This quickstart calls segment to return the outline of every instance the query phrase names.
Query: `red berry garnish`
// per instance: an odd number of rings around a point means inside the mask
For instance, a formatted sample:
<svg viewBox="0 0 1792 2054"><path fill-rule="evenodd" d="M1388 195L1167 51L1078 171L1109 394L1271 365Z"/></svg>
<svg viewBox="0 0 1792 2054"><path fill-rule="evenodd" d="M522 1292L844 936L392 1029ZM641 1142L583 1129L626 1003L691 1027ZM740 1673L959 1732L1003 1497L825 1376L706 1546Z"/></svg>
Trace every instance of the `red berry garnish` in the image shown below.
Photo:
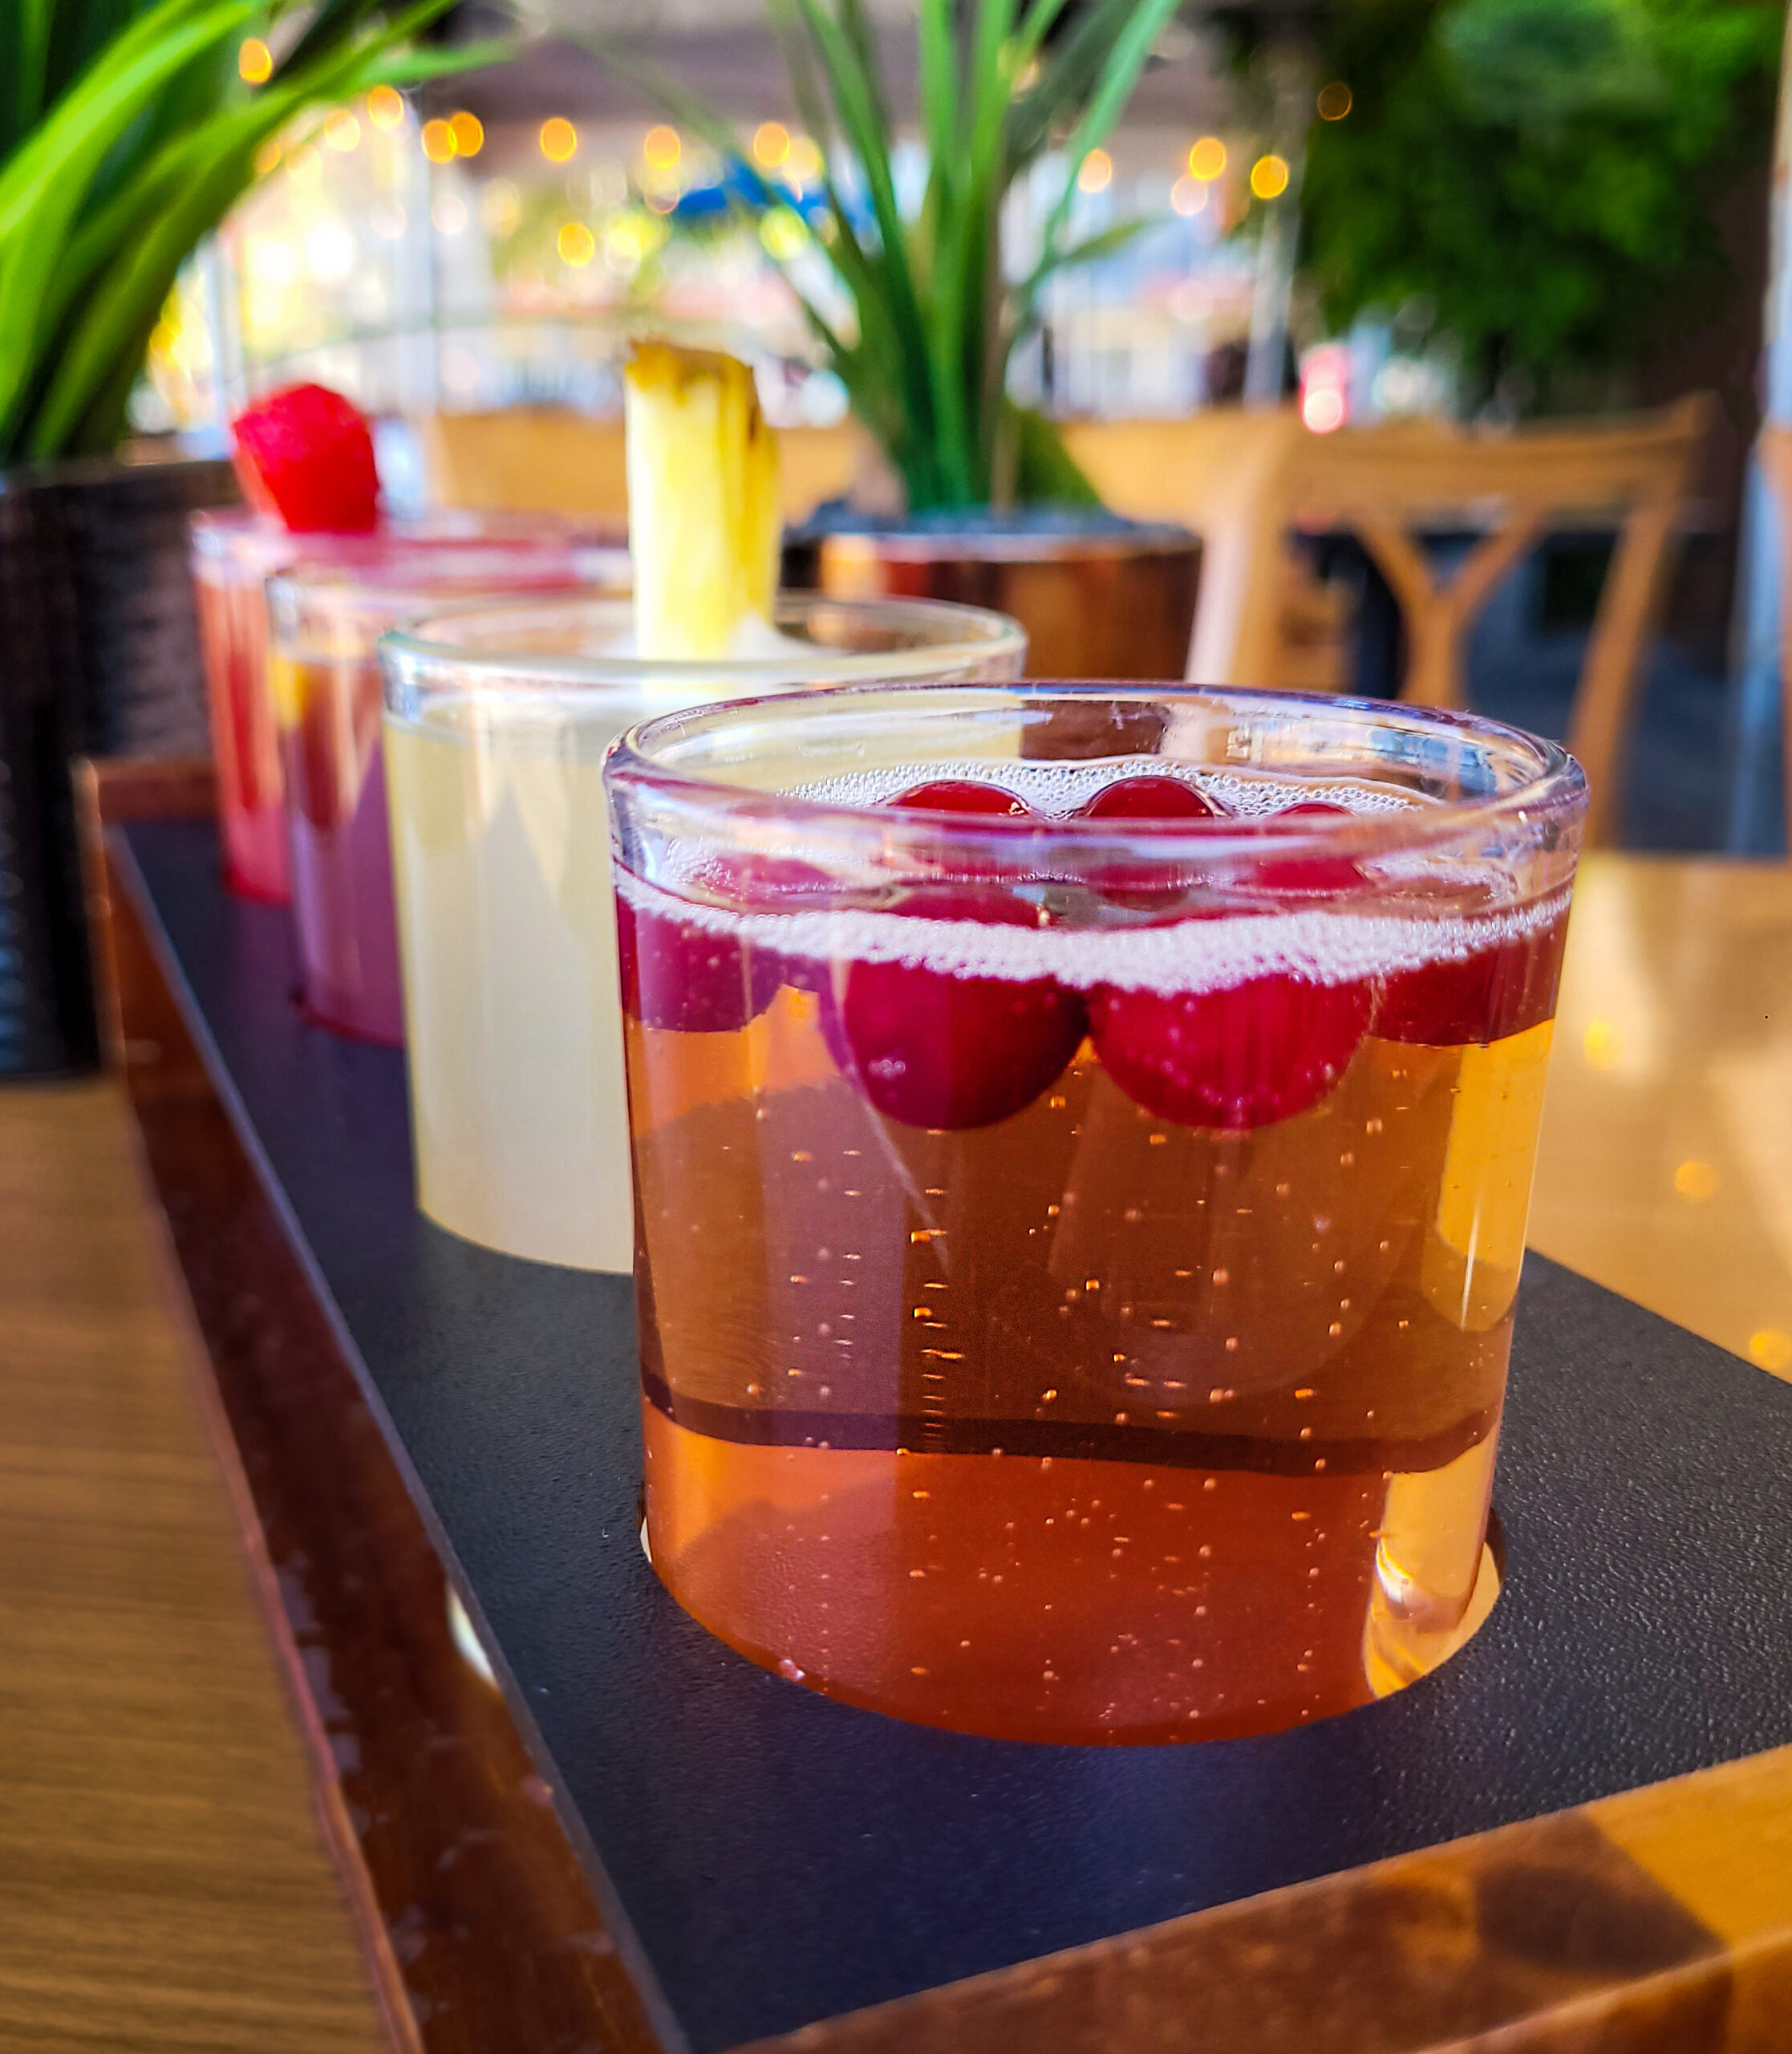
<svg viewBox="0 0 1792 2054"><path fill-rule="evenodd" d="M1535 1026L1554 1015L1567 918L1566 911L1547 926L1457 960L1439 960L1386 979L1376 1009L1375 1032L1385 1040L1442 1046L1492 1042Z"/></svg>
<svg viewBox="0 0 1792 2054"><path fill-rule="evenodd" d="M788 960L773 948L752 946L732 934L692 918L634 907L619 892L616 902L622 992L625 1011L651 1028L687 1033L736 1032L766 1009L782 983L808 983L798 971L820 968ZM799 909L801 900L820 903L833 891L824 873L796 860L750 855L722 859L709 867L705 880L752 912Z"/></svg>
<svg viewBox="0 0 1792 2054"><path fill-rule="evenodd" d="M616 901L622 992L625 1011L648 1026L684 1033L736 1032L766 1009L783 980L782 967L776 956L748 949L735 937L691 920L636 907L619 895Z"/></svg>
<svg viewBox="0 0 1792 2054"><path fill-rule="evenodd" d="M1225 992L1168 995L1099 987L1089 1000L1091 1032L1097 1053L1120 1090L1149 1111L1182 1125L1233 1131L1251 1129L1303 1112L1325 1096L1347 1066L1368 1027L1373 995L1368 984L1319 984L1275 974L1254 979Z"/></svg>
<svg viewBox="0 0 1792 2054"><path fill-rule="evenodd" d="M889 799L885 802L896 808L963 815L1032 818L1033 810L1019 797L994 784L974 780L943 779L923 782Z"/></svg>
<svg viewBox="0 0 1792 2054"><path fill-rule="evenodd" d="M1084 818L1176 822L1222 817L1221 810L1197 789L1179 779L1159 774L1143 774L1119 780L1102 788L1079 811Z"/></svg>
<svg viewBox="0 0 1792 2054"><path fill-rule="evenodd" d="M306 384L277 391L245 410L233 423L236 469L245 496L258 510L276 514L294 533L366 533L376 526L378 485L371 432L367 420L349 400L323 386Z"/></svg>
<svg viewBox="0 0 1792 2054"><path fill-rule="evenodd" d="M830 1045L848 1058L841 1066L878 1111L911 1126L954 1131L988 1125L1016 1114L1060 1076L1084 1037L1087 1015L1081 995L1047 977L1024 981L954 975L922 966L853 961L845 971ZM1027 927L1039 924L1038 909L1004 891L963 885L941 885L910 891L889 910L907 916Z"/></svg>
<svg viewBox="0 0 1792 2054"><path fill-rule="evenodd" d="M753 913L816 911L838 897L838 887L825 872L800 859L753 854L721 859L709 867L707 877L721 892ZM761 964L776 966L780 980L805 991L824 992L829 980L829 968L826 961L763 948L758 952Z"/></svg>
<svg viewBox="0 0 1792 2054"><path fill-rule="evenodd" d="M1362 888L1368 880L1354 859L1305 850L1257 858L1250 863L1243 880L1254 888L1280 895L1332 895ZM1267 818L1271 822L1305 818L1352 818L1348 808L1324 801L1305 801L1283 809Z"/></svg>

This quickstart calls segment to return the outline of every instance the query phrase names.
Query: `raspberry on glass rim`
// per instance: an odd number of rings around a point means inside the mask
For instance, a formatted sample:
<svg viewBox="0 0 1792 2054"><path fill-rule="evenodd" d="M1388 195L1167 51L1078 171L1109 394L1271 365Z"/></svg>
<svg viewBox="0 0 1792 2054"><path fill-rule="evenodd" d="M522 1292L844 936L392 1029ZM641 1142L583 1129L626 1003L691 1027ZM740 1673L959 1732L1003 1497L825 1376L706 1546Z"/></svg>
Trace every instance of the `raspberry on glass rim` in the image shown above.
<svg viewBox="0 0 1792 2054"><path fill-rule="evenodd" d="M1087 1028L1083 997L1048 976L1026 981L955 975L919 964L854 960L847 968L837 997L825 1004L824 1029L836 1058L878 1110L909 1126L943 1131L990 1126L1024 1109L1059 1077L1076 1053ZM1038 908L1007 891L943 883L910 888L886 909L905 916L1003 925L1038 926L1044 919Z"/></svg>
<svg viewBox="0 0 1792 2054"><path fill-rule="evenodd" d="M322 385L302 383L272 393L245 409L233 423L234 465L246 498L260 512L274 515L293 533L371 534L378 525L378 481L371 431L367 419L348 399Z"/></svg>

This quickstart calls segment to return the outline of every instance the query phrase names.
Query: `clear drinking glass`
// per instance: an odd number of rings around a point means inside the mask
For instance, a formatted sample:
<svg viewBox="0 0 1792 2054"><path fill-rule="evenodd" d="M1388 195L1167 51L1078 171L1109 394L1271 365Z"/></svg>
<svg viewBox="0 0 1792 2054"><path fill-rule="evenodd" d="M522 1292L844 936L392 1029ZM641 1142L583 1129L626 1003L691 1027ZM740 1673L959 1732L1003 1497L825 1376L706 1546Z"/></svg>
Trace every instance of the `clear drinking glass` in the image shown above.
<svg viewBox="0 0 1792 2054"><path fill-rule="evenodd" d="M751 1658L833 1695L915 1720L1010 1738L1117 1743L1250 1734L1332 1714L1404 1686L1461 1644L1498 1589L1484 1538L1554 1002L1585 798L1579 768L1554 745L1466 716L1294 695L1049 684L806 693L657 718L622 738L609 761L636 1190L648 1536L655 1569L691 1614Z"/></svg>
<svg viewBox="0 0 1792 2054"><path fill-rule="evenodd" d="M267 577L292 562L306 538L290 534L277 523L242 509L197 514L191 522L191 562L209 704L226 879L242 895L283 905L290 896L289 865L277 739L266 683L266 617L263 590Z"/></svg>
<svg viewBox="0 0 1792 2054"><path fill-rule="evenodd" d="M284 905L290 896L289 852L278 740L268 676L266 584L270 577L300 563L352 567L378 563L399 543L549 541L604 552L604 568L588 574L593 583L615 583L614 563L626 563L626 543L614 536L544 517L446 509L387 524L373 534L294 534L273 518L239 508L203 511L192 517L190 553L217 782L217 805L226 882L242 896Z"/></svg>
<svg viewBox="0 0 1792 2054"><path fill-rule="evenodd" d="M353 563L304 564L269 582L270 678L290 853L290 883L306 1007L314 1021L335 1030L396 1046L404 1036L385 783L381 762L381 687L375 647L380 636L403 621L450 606L529 592L568 592L606 577L613 594L628 589L626 552L574 546L563 538L468 542L399 538Z"/></svg>
<svg viewBox="0 0 1792 2054"><path fill-rule="evenodd" d="M381 644L386 688L386 744L419 1203L428 1216L467 1238L519 1256L622 1274L632 1268L634 1240L610 858L601 760L614 736L653 711L794 685L866 679L1013 678L1021 668L1025 638L1002 615L926 602L849 603L797 595L778 602L776 639L751 659L655 663L629 654L633 620L626 602L528 602L420 623Z"/></svg>

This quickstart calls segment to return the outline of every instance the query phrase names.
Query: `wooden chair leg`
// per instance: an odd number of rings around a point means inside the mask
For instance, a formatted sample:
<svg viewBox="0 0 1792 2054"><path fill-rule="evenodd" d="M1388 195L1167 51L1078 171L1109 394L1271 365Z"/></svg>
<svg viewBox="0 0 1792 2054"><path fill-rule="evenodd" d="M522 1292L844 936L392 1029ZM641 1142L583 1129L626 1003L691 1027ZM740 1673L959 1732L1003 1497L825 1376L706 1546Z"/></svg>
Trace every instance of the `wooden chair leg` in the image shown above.
<svg viewBox="0 0 1792 2054"><path fill-rule="evenodd" d="M1676 507L1665 501L1645 503L1635 509L1624 526L1602 592L1571 727L1569 745L1586 772L1590 791L1584 841L1589 848L1609 845L1622 816L1622 786L1635 711L1642 651L1652 642L1664 603L1672 562Z"/></svg>

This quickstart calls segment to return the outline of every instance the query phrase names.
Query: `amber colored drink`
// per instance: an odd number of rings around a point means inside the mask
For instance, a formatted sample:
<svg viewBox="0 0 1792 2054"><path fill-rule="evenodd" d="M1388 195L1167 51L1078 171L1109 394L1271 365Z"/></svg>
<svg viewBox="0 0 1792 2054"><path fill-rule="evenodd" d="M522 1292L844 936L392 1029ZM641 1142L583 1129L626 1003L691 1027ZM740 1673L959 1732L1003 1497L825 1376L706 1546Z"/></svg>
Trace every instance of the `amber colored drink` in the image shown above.
<svg viewBox="0 0 1792 2054"><path fill-rule="evenodd" d="M1174 774L1216 804L1221 837L1315 802L1362 854L1271 855L1152 878L1153 855L1052 878L1051 835L1141 767L1119 758L1066 766L979 761L833 781L826 798L870 814L919 785L992 784L1026 804L1014 834L1033 846L1014 876L955 854L892 891L787 839L776 855L704 857L682 837L618 875L637 1198L648 1538L655 1568L685 1609L746 1655L829 1694L913 1719L1010 1738L1093 1743L1180 1740L1269 1731L1341 1711L1422 1675L1460 1642L1477 1597L1572 856L1510 873L1372 853L1385 794L1370 781ZM1446 809L1408 792L1403 815Z"/></svg>

